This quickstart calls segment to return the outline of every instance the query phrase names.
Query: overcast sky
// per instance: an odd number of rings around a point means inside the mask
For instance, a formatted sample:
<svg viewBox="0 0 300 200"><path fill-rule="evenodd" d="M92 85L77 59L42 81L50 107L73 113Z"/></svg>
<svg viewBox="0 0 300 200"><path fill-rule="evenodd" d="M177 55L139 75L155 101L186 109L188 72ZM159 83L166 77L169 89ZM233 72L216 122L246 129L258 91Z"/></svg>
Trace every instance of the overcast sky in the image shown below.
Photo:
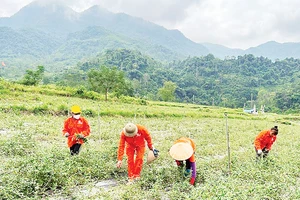
<svg viewBox="0 0 300 200"><path fill-rule="evenodd" d="M207 42L223 45L232 48L240 48L244 49L258 45L273 40L279 42L300 42L300 0L61 0L76 11L80 12L94 5L99 5L113 12L123 12L133 16L139 17L163 26L168 29L178 29L188 38L198 43ZM0 17L9 17L34 0L0 0ZM54 0L42 0L48 2Z"/></svg>

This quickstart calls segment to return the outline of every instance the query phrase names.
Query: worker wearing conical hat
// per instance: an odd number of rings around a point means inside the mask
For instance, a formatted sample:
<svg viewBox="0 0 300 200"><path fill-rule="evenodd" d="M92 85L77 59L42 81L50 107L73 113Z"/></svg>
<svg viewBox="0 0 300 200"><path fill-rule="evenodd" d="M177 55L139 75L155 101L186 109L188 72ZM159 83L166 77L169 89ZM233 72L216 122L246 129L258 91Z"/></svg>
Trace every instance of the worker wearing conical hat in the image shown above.
<svg viewBox="0 0 300 200"><path fill-rule="evenodd" d="M194 155L196 147L195 144L192 139L184 137L181 138L175 141L174 145L171 147L169 152L172 158L175 159L177 166L181 167L185 166L184 165L183 161L185 161L186 166L185 164L186 169L184 175L187 176L191 173L190 184L193 185L195 184L196 174L196 168L195 155Z"/></svg>
<svg viewBox="0 0 300 200"><path fill-rule="evenodd" d="M117 167L120 168L122 164L122 161L124 153L124 149L126 149L126 153L128 162L128 184L130 184L134 182L132 181L139 179L143 164L143 159L145 151L145 141L146 141L149 149L153 151L153 154L157 157L159 151L153 147L152 140L149 132L144 126L137 124L129 123L125 125L125 126L121 133L120 138L118 150L118 158Z"/></svg>

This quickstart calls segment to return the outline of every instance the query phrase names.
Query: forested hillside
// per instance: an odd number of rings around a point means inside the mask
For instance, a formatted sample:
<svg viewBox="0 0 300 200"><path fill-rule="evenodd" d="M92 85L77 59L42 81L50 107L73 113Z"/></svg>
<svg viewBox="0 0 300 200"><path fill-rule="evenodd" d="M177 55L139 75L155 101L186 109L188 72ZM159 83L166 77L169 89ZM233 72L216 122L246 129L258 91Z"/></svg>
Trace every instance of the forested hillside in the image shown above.
<svg viewBox="0 0 300 200"><path fill-rule="evenodd" d="M32 67L32 63L42 62L52 66L47 69L52 72L62 68L67 68L68 66L76 64L79 60L101 53L108 49L112 49L125 48L138 50L162 61L168 61L181 58L182 59L190 55L205 55L209 52L203 45L195 43L187 38L180 32L176 30L170 30L139 18L133 17L123 13L112 13L98 6L94 6L81 13L77 13L68 7L57 3L41 4L38 2L32 2L14 15L8 18L0 18L0 42L2 48L0 50L0 60L9 62L11 67L17 67L24 72L26 68Z"/></svg>
<svg viewBox="0 0 300 200"><path fill-rule="evenodd" d="M237 107L250 106L251 95L257 106L265 105L268 111L280 112L294 110L299 108L300 99L297 94L299 89L300 64L300 60L292 58L274 62L269 59L262 57L255 57L251 55L240 56L222 60L210 55L202 57L190 57L181 61L176 61L169 63L161 63L137 51L133 51L124 49L118 50L108 50L104 53L89 61L78 63L76 68L72 72L68 71L58 79L64 80L59 84L66 85L85 85L88 89L90 84L87 84L87 72L92 69L99 69L100 66L117 67L119 71L124 71L126 76L134 90L134 96L143 98L156 100L161 99L158 93L159 89L164 88L164 83L169 82L173 83L177 86L174 95L177 102L191 102L199 104L223 106L232 108ZM81 75L81 83L78 78L74 84L75 77Z"/></svg>
<svg viewBox="0 0 300 200"><path fill-rule="evenodd" d="M27 29L23 29L15 30L11 28L7 27L0 27L0 42L1 46L0 50L1 58L7 60L7 61L11 60L15 58L20 58L25 57L34 59L38 60L43 58L54 52L55 49L62 44L62 40L48 33L43 32L38 30Z"/></svg>

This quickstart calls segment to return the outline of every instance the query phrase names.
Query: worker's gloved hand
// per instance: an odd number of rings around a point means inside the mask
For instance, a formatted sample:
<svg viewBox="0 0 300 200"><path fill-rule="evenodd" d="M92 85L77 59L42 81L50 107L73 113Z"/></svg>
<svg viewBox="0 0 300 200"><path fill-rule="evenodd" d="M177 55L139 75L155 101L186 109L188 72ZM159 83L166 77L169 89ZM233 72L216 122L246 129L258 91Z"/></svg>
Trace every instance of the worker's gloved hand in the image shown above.
<svg viewBox="0 0 300 200"><path fill-rule="evenodd" d="M193 177L191 177L190 182L191 185L194 185L195 183L195 178Z"/></svg>
<svg viewBox="0 0 300 200"><path fill-rule="evenodd" d="M159 156L158 155L159 150L158 150L154 148L152 150L155 157Z"/></svg>
<svg viewBox="0 0 300 200"><path fill-rule="evenodd" d="M77 137L79 139L83 139L84 137L84 135L82 134L78 134Z"/></svg>
<svg viewBox="0 0 300 200"><path fill-rule="evenodd" d="M262 154L262 150L260 148L258 151L257 149L257 154L260 155Z"/></svg>
<svg viewBox="0 0 300 200"><path fill-rule="evenodd" d="M117 168L121 168L122 164L122 161L120 159L117 163Z"/></svg>
<svg viewBox="0 0 300 200"><path fill-rule="evenodd" d="M269 150L267 149L263 149L263 153L269 153Z"/></svg>
<svg viewBox="0 0 300 200"><path fill-rule="evenodd" d="M182 167L183 165L183 161L181 161L175 160L178 167Z"/></svg>
<svg viewBox="0 0 300 200"><path fill-rule="evenodd" d="M64 135L64 137L69 137L69 133L67 131Z"/></svg>
<svg viewBox="0 0 300 200"><path fill-rule="evenodd" d="M184 173L185 178L186 177L190 175L191 171L190 169L186 169Z"/></svg>

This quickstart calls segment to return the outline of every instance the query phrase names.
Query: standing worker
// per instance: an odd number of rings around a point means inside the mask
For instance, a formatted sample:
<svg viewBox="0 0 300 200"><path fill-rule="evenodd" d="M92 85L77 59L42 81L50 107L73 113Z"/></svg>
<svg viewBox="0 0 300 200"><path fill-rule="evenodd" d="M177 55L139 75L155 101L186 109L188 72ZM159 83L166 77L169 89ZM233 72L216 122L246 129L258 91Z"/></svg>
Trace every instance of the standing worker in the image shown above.
<svg viewBox="0 0 300 200"><path fill-rule="evenodd" d="M81 110L79 106L75 105L71 107L71 117L65 120L64 125L63 131L63 136L68 138L67 143L67 144L70 149L70 151L71 155L78 154L79 154L80 148L82 144L86 141L86 137L90 135L90 127L87 120L83 117L81 117Z"/></svg>
<svg viewBox="0 0 300 200"><path fill-rule="evenodd" d="M261 131L256 137L254 142L257 158L259 158L263 157L263 158L267 157L268 154L273 144L276 140L278 132L278 126L275 126L270 129Z"/></svg>
<svg viewBox="0 0 300 200"><path fill-rule="evenodd" d="M184 173L186 177L191 174L190 182L191 186L195 184L196 174L196 168L195 155L194 155L196 147L195 144L192 139L184 137L181 138L175 141L174 145L171 147L169 152L172 158L175 159L176 163L178 167L183 167L184 165L183 161L185 161L185 165L186 169Z"/></svg>
<svg viewBox="0 0 300 200"><path fill-rule="evenodd" d="M118 159L117 166L119 169L122 165L122 161L125 147L126 147L126 153L128 161L128 184L132 184L134 180L136 180L140 179L140 174L142 169L143 163L143 159L145 151L145 141L147 142L148 148L152 151L153 151L154 156L157 157L159 151L153 147L151 137L147 129L143 126L138 124L129 123L125 125L125 126L121 133L120 138L118 150Z"/></svg>

